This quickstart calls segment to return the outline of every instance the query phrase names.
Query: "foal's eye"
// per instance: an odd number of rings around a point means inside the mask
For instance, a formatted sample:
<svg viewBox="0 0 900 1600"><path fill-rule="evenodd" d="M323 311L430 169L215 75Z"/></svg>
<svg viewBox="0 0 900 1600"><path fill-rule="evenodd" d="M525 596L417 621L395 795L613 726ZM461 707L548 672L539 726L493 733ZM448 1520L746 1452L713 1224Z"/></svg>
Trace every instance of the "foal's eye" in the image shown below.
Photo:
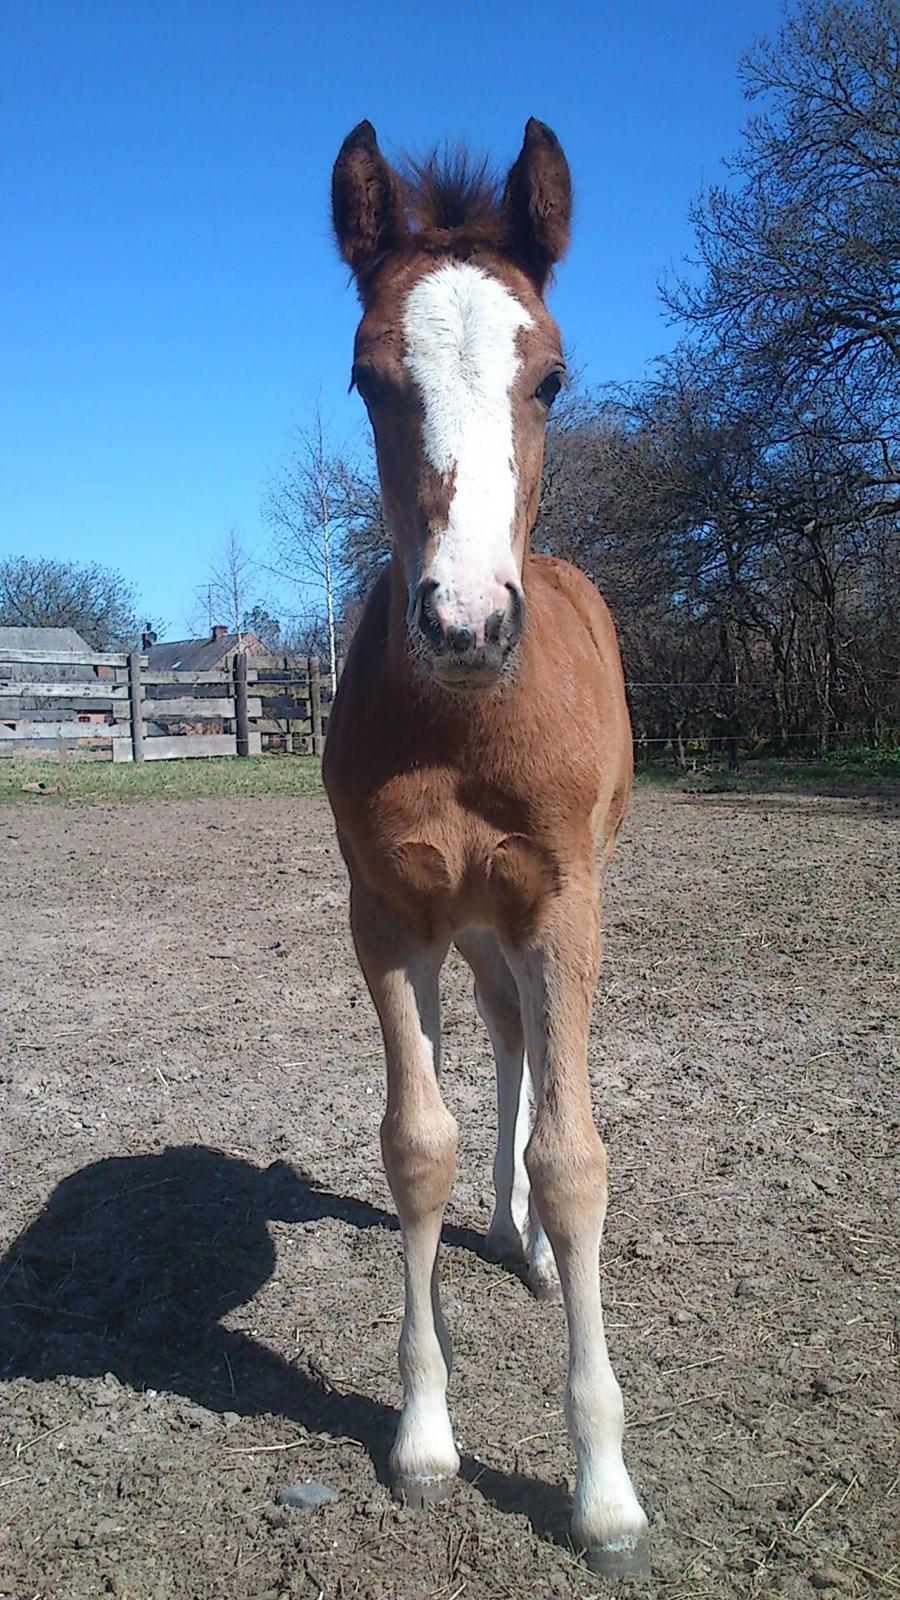
<svg viewBox="0 0 900 1600"><path fill-rule="evenodd" d="M385 388L384 382L376 371L370 367L355 364L352 375L352 386L356 388L367 406L375 405L384 398Z"/></svg>
<svg viewBox="0 0 900 1600"><path fill-rule="evenodd" d="M563 386L565 375L561 369L553 369L545 377L535 391L535 397L545 408L549 410Z"/></svg>

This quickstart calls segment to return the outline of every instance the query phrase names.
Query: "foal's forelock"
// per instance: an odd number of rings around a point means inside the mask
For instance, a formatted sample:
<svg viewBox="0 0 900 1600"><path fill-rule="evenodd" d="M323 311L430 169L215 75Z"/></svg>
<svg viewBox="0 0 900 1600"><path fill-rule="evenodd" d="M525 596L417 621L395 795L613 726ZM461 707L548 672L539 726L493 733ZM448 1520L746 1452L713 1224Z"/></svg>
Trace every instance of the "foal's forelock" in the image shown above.
<svg viewBox="0 0 900 1600"><path fill-rule="evenodd" d="M443 627L467 628L483 644L485 620L508 603L510 588L521 581L521 552L515 553L517 471L513 422L513 388L522 363L517 341L522 330L535 326L531 313L500 279L468 261L448 260L422 275L409 293L403 312L404 362L421 402L423 456L426 464L449 486L446 504L432 520L418 573L409 573L411 585L433 584L433 608Z"/></svg>

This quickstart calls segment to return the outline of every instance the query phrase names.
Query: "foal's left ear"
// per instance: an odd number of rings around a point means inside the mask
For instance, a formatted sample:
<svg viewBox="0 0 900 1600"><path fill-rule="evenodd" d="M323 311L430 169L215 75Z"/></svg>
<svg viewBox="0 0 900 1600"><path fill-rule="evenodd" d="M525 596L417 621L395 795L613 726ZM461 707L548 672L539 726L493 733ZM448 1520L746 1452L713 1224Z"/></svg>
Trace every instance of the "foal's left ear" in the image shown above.
<svg viewBox="0 0 900 1600"><path fill-rule="evenodd" d="M380 261L398 244L406 231L401 182L380 151L373 125L367 120L358 124L345 139L334 167L332 183L332 209L335 234L341 254L356 276L361 288Z"/></svg>
<svg viewBox="0 0 900 1600"><path fill-rule="evenodd" d="M550 128L531 117L526 126L523 148L508 175L504 193L503 212L507 248L542 292L552 268L565 253L569 243L572 208L571 178L567 161L557 138Z"/></svg>

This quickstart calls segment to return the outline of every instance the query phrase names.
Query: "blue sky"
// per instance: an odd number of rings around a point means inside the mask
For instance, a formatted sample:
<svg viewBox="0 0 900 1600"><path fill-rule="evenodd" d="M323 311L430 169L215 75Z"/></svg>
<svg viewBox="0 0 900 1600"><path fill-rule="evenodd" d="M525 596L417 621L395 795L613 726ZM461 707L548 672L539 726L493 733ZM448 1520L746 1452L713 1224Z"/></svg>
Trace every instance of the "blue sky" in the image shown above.
<svg viewBox="0 0 900 1600"><path fill-rule="evenodd" d="M659 276L691 248L686 209L702 184L719 176L748 112L736 77L737 57L755 36L776 31L781 8L768 0L666 0L456 3L309 4L279 0L5 0L2 17L4 246L0 258L3 384L0 553L97 561L116 566L135 584L142 607L177 637L195 608L193 598L229 525L263 552L260 507L266 487L319 392L337 439L362 439L361 404L346 392L357 301L330 241L328 211L330 169L343 135L364 115L373 121L388 155L461 136L505 165L516 156L529 114L551 123L567 151L576 187L576 230L551 300L569 349L590 382L634 378L671 340L655 292Z"/></svg>

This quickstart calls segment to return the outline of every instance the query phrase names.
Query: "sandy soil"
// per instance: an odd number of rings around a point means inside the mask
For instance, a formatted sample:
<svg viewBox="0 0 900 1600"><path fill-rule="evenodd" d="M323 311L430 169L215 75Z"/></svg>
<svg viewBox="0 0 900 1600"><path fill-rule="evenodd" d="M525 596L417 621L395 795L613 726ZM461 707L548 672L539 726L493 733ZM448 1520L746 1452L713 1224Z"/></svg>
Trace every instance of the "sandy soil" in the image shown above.
<svg viewBox="0 0 900 1600"><path fill-rule="evenodd" d="M399 1394L395 1357L402 1293L400 1243L377 1153L382 1073L377 1029L345 932L345 883L324 800L255 799L8 809L0 818L5 1033L0 1461L1 1595L23 1600L198 1600L585 1597L606 1591L576 1560L565 1538L572 1466L560 1405L566 1346L561 1308L534 1303L517 1277L480 1254L490 1208L492 1067L463 969L446 971L447 1099L461 1123L461 1153L443 1252L444 1299L456 1346L451 1402L464 1473L452 1500L419 1516L393 1505L383 1479ZM655 1565L649 1600L898 1592L897 1369L897 807L883 800L683 794L639 791L615 863L606 906L607 958L595 1009L592 1063L596 1115L611 1156L611 1201L602 1268L612 1355L627 1398L627 1455L652 1523ZM278 1488L307 1477L332 1484L340 1499L312 1512L278 1506Z"/></svg>

